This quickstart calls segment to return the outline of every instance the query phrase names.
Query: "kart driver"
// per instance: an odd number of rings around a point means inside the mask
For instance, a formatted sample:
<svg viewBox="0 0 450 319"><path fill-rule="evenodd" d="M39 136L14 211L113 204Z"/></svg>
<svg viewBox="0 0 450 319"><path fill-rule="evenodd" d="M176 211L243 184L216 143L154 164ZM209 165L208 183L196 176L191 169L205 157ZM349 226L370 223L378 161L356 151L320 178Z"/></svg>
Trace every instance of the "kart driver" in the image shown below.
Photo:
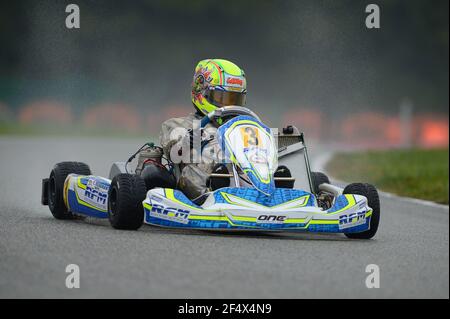
<svg viewBox="0 0 450 319"><path fill-rule="evenodd" d="M174 157L184 153L188 144L189 156L180 161L181 174L177 186L187 196L191 199L195 199L208 191L207 180L212 171L219 173L220 168L214 158L219 152L219 146L215 136L217 127L210 123L205 126L201 133L202 147L205 140L207 142L201 151L200 161L192 161L193 136L196 130L192 128L206 115L217 108L230 105L241 106L245 105L246 95L246 78L243 70L232 62L221 59L206 59L199 62L196 67L192 83L191 99L196 111L185 117L169 119L163 123L160 135L160 143L166 157L175 162Z"/></svg>

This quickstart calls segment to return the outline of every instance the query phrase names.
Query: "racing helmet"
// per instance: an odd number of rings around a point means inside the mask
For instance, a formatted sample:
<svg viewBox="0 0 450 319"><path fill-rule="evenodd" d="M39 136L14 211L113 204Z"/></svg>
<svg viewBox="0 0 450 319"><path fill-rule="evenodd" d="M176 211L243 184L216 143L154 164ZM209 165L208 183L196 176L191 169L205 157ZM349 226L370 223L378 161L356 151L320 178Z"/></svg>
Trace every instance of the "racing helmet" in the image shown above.
<svg viewBox="0 0 450 319"><path fill-rule="evenodd" d="M234 105L241 106L245 105L246 95L246 80L244 71L234 63L223 59L206 59L199 62L196 67L193 79L191 96L192 102L198 111L205 115L213 111L219 107Z"/></svg>

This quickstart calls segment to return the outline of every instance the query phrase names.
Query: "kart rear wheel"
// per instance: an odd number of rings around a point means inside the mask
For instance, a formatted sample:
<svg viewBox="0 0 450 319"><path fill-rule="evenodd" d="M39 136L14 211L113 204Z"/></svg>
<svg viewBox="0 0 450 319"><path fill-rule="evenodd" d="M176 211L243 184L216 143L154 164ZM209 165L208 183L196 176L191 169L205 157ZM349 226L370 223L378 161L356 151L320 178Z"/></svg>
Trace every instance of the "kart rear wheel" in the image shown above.
<svg viewBox="0 0 450 319"><path fill-rule="evenodd" d="M146 185L143 179L139 175L125 174L118 174L113 179L108 194L108 215L110 223L113 228L127 230L136 230L142 226L144 213L142 202L146 196Z"/></svg>
<svg viewBox="0 0 450 319"><path fill-rule="evenodd" d="M68 211L66 206L64 202L63 194L64 190L64 184L67 176L72 173L80 175L91 175L91 171L88 165L80 162L62 162L56 164L50 174L48 182L48 205L51 212L53 216L57 219L73 219L74 215Z"/></svg>
<svg viewBox="0 0 450 319"><path fill-rule="evenodd" d="M355 194L365 196L368 200L368 204L372 209L372 215L370 221L370 229L366 231L358 233L344 233L348 238L355 239L369 239L373 237L376 233L379 225L380 215L380 204L378 192L376 188L373 185L365 183L354 183L346 186L343 192L345 194Z"/></svg>
<svg viewBox="0 0 450 319"><path fill-rule="evenodd" d="M311 172L311 176L313 185L313 191L317 194L320 192L319 185L326 183L330 184L330 180L329 180L328 176L321 172Z"/></svg>

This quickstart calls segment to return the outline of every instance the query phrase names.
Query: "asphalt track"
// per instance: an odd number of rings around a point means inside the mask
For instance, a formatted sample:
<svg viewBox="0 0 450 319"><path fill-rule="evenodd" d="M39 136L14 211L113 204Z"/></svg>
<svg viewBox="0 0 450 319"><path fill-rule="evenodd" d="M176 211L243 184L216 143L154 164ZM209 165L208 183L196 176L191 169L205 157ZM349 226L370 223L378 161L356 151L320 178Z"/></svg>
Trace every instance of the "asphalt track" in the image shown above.
<svg viewBox="0 0 450 319"><path fill-rule="evenodd" d="M65 160L76 160L88 163L95 174L107 176L111 161L122 160L144 141L127 139L56 138L24 138L0 137L0 298L256 298L449 298L449 208L428 206L386 197L381 198L382 216L379 230L374 240L364 241L349 240L342 235L282 234L230 234L174 230L145 226L138 231L121 231L112 229L107 222L90 219L83 221L58 221L52 217L47 207L40 206L40 180L48 174L54 163ZM67 264L76 264L80 266L81 282L79 289L68 289L65 285ZM380 269L380 288L368 289L365 284L367 264L377 264ZM312 153L319 154L312 145Z"/></svg>

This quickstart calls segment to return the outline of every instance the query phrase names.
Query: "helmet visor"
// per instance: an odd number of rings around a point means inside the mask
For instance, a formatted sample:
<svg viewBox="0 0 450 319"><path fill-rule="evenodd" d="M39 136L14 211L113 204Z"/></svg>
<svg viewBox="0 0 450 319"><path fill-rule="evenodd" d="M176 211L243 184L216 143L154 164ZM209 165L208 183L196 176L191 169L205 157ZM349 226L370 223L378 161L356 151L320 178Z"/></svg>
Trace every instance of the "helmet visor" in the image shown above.
<svg viewBox="0 0 450 319"><path fill-rule="evenodd" d="M219 90L210 90L207 97L208 101L213 104L220 107L232 105L241 106L245 105L246 93L236 92L231 92Z"/></svg>

